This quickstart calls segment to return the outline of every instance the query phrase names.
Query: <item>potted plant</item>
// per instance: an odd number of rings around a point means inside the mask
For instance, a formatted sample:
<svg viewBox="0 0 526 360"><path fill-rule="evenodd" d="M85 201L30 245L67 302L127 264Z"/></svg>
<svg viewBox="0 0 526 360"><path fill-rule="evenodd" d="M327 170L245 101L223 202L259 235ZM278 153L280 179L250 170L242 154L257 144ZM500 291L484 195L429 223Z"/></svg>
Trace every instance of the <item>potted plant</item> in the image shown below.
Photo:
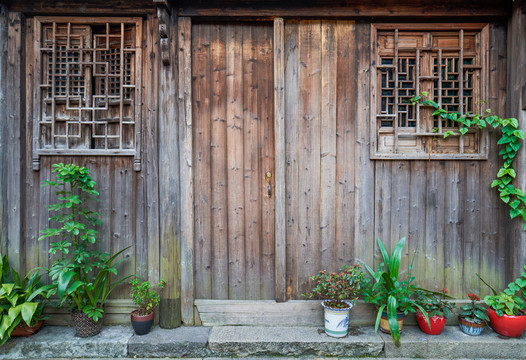
<svg viewBox="0 0 526 360"><path fill-rule="evenodd" d="M480 335L489 321L489 318L487 314L487 310L486 306L480 303L480 298L475 294L468 293L471 303L460 307L461 312L458 317L460 329L465 333L469 335Z"/></svg>
<svg viewBox="0 0 526 360"><path fill-rule="evenodd" d="M131 312L131 321L133 329L137 335L143 335L149 332L153 323L154 317L154 308L160 303L160 297L156 290L152 288L148 280L141 283L136 278L130 281L131 287L131 297L133 302L138 308ZM158 284L158 289L162 289L165 285L165 281L161 280Z"/></svg>
<svg viewBox="0 0 526 360"><path fill-rule="evenodd" d="M67 303L73 308L72 316L76 331L76 335L80 337L88 337L98 334L101 329L104 304L112 290L130 276L121 279L110 285L110 275L117 275L117 266L120 262L115 262L116 258L128 248L122 250L113 255L99 251L95 247L97 240L97 231L93 228L100 223L100 214L89 209L86 205L99 194L95 187L96 183L91 177L87 168L71 164L65 165L61 163L52 165L58 181L46 181L43 186L49 185L57 189L56 194L60 202L49 206L49 210L58 213L48 219L62 225L57 228L49 228L43 231L39 241L49 237L58 240L50 243L50 253L54 255L60 254L48 270L50 276L58 296L60 305Z"/></svg>
<svg viewBox="0 0 526 360"><path fill-rule="evenodd" d="M7 256L0 256L0 345L4 344L11 336L29 336L38 330L42 324L42 314L44 307L44 302L49 296L50 286L42 286L40 282L40 275L38 271L31 271L21 279L19 275L14 268L10 267Z"/></svg>
<svg viewBox="0 0 526 360"><path fill-rule="evenodd" d="M417 302L420 306L416 313L417 322L421 330L425 333L431 335L439 335L442 331L446 323L446 319L451 315L452 308L456 305L453 302L445 301L447 291L444 287L441 292L437 292L426 290L420 290L418 293ZM423 309L425 313L420 310Z"/></svg>
<svg viewBox="0 0 526 360"><path fill-rule="evenodd" d="M412 266L409 266L408 278L405 280L399 279L399 269L402 256L402 252L406 239L402 238L395 246L390 257L382 241L377 239L378 244L383 260L377 271L373 271L369 266L365 265L369 273L372 278L368 286L363 290L365 301L369 303L375 304L378 310L375 325L375 333L379 327L381 331L391 334L394 343L398 348L400 345L400 334L403 324L403 317L419 308L427 319L427 314L423 310L415 301L412 297L417 292L417 287L413 284L414 278L411 274Z"/></svg>
<svg viewBox="0 0 526 360"><path fill-rule="evenodd" d="M358 296L364 284L364 274L359 265L355 265L349 266L345 265L336 272L321 271L309 279L315 281L315 286L309 293L303 294L307 299L311 299L315 297L324 299L322 305L324 309L325 327L326 334L333 337L342 337L346 336L348 331L349 311L353 307Z"/></svg>
<svg viewBox="0 0 526 360"><path fill-rule="evenodd" d="M493 291L493 295L484 297L485 303L489 306L488 311L488 315L492 328L499 334L510 337L519 337L526 329L526 305L524 301L520 296L521 295L526 299L526 272L524 272L516 280L510 283L504 291L499 293L486 282L481 279ZM524 268L526 271L526 264Z"/></svg>

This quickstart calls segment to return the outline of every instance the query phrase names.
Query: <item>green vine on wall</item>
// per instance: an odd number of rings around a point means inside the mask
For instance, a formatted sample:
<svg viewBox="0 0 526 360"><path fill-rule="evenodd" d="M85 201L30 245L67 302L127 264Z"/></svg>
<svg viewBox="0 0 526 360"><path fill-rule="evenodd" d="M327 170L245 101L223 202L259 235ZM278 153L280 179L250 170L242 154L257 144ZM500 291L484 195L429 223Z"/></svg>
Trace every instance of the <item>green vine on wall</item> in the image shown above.
<svg viewBox="0 0 526 360"><path fill-rule="evenodd" d="M435 101L423 98L428 96L427 91L420 94L409 99L413 105L420 104L424 106L429 106L435 109L432 115L436 116L456 122L460 124L459 132L448 130L443 134L444 138L451 136L462 136L471 128L477 127L483 129L489 126L502 129L502 136L496 144L503 146L499 153L504 162L497 174L497 178L492 182L491 187L497 188L501 200L510 206L510 218L522 217L524 223L524 229L526 232L526 196L523 190L514 186L512 182L516 177L516 172L513 166L513 162L520 148L525 137L524 131L519 129L519 124L517 119L513 118L504 119L496 115L492 114L490 109L487 109L484 115L480 114L462 114L458 112L449 112L440 107Z"/></svg>

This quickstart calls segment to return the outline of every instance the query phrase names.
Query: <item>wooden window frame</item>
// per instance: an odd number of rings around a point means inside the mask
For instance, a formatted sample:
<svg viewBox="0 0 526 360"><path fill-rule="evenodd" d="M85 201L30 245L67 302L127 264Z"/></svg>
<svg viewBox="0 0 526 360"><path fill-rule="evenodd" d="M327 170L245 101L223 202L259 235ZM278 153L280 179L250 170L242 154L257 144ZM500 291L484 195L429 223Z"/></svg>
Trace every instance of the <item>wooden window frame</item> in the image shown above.
<svg viewBox="0 0 526 360"><path fill-rule="evenodd" d="M28 48L33 50L33 59L29 63L33 68L33 75L32 122L33 126L32 139L32 167L36 172L40 167L40 156L134 156L134 169L140 172L141 166L142 72L142 54L144 45L142 41L142 17L87 17L37 16L33 18L33 37L28 37L28 41L32 41ZM96 81L87 87L91 104L85 106L78 104L79 112L78 123L80 140L84 140L105 142L104 148L69 148L67 134L65 148L55 148L54 139L51 146L43 146L41 135L43 121L43 88L50 88L46 66L44 53L49 52L51 48L43 43L43 28L49 24L53 25L53 30L56 24L68 26L68 47L69 45L69 27L74 26L85 26L89 28L106 26L106 32L110 30L110 25L115 26L120 25L121 44L119 53L121 62L128 59L128 55L133 57L133 65L129 68L133 78L133 83L127 84L125 80L127 73L120 72L118 83L120 84L120 99L113 99L114 95L105 90L107 96L102 96L93 89L103 87ZM117 113L119 130L117 135L113 134L108 135L108 125L103 124L105 131L104 135L97 134L97 130L93 130L89 136L80 133L83 120L80 111L91 112L90 121L93 127L104 120L96 118L96 114L99 109L101 101L105 101L107 106L117 104L120 109ZM98 35L90 33L89 44L86 49L91 49L91 60L87 63L79 62L80 66L88 65L92 67L91 73L97 72L96 43ZM134 44L130 47L123 47L125 26L131 26L135 29L131 39ZM131 126L129 133L134 136L127 141L132 147L123 147L124 132L123 126ZM128 108L132 118L126 118L123 114L123 104L127 101L131 104ZM54 125L57 120L53 110L52 121L47 120L46 126ZM118 148L108 146L108 138L115 139L113 143L118 143ZM108 51L112 49L108 35L101 35L106 38ZM125 94L129 94L133 88L133 96L128 100L124 100ZM55 100L58 96L54 93L51 97L53 109L55 105ZM69 112L70 103L68 95L66 101L66 108ZM110 87L108 73L103 77ZM55 133L51 132L50 138L57 137ZM58 50L52 50L53 55Z"/></svg>
<svg viewBox="0 0 526 360"><path fill-rule="evenodd" d="M398 124L399 114L396 105L393 124L394 139L393 152L379 151L379 138L380 128L379 124L381 115L379 109L379 88L378 83L380 75L378 71L381 58L379 53L378 32L385 31L394 31L397 35L399 31L430 32L445 32L458 31L461 35L465 31L478 32L479 38L477 52L477 58L480 63L480 71L477 80L479 84L474 99L478 101L487 99L489 40L489 23L464 23L460 24L450 23L422 24L418 23L377 23L371 25L371 69L370 74L371 78L370 113L370 159L379 159L408 160L416 159L437 160L488 160L488 135L486 131L478 130L478 152L468 153L462 153L464 137L459 137L459 153L438 153L428 152L425 144L428 139L439 139L441 128L439 134L431 132L420 132L417 124L415 133L410 135L423 144L424 151L418 152L398 152L397 143L399 139ZM422 111L431 111L420 105L415 105L414 110L416 121L420 121ZM419 93L428 89L422 89L417 81L415 92ZM398 48L395 44L395 61L398 62ZM481 104L477 104L475 112L482 111ZM463 45L459 51L459 57L463 57ZM397 91L399 87L395 87L395 98L398 99ZM463 81L461 76L459 82ZM463 39L460 34L459 39Z"/></svg>

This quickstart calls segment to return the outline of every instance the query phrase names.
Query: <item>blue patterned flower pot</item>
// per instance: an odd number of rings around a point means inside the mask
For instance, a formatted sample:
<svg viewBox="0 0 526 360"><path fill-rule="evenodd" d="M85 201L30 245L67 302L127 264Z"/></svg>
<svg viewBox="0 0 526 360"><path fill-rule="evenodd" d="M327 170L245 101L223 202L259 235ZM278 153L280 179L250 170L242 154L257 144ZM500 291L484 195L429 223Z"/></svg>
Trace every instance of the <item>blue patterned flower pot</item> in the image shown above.
<svg viewBox="0 0 526 360"><path fill-rule="evenodd" d="M485 323L479 324L474 322L468 321L459 317L458 319L459 321L459 326L462 331L468 335L475 336L476 336L481 334L485 327Z"/></svg>
<svg viewBox="0 0 526 360"><path fill-rule="evenodd" d="M349 301L344 301L349 307L344 309L334 308L330 307L326 305L326 301L322 301L322 305L325 310L324 312L325 316L325 331L329 336L336 337L343 337L347 335L348 329L349 316L349 312L353 305Z"/></svg>

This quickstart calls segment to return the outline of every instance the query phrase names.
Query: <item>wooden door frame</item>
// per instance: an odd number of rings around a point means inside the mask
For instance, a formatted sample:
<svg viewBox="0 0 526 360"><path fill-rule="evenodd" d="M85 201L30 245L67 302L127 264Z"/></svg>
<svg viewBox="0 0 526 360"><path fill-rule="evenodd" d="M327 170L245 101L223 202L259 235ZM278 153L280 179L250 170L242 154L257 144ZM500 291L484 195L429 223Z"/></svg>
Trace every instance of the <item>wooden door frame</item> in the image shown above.
<svg viewBox="0 0 526 360"><path fill-rule="evenodd" d="M177 22L178 46L177 64L178 78L178 97L180 182L181 236L181 306L182 320L185 325L194 325L198 320L194 313L194 273L193 260L194 238L194 213L193 208L194 196L192 156L193 152L192 131L193 127L192 108L192 102L191 35L191 17L179 17ZM284 18L275 18L273 27L274 31L274 125L275 147L274 151L275 161L275 257L276 301L283 302L286 298L286 235L285 198L285 134L284 101L285 88L284 83Z"/></svg>

